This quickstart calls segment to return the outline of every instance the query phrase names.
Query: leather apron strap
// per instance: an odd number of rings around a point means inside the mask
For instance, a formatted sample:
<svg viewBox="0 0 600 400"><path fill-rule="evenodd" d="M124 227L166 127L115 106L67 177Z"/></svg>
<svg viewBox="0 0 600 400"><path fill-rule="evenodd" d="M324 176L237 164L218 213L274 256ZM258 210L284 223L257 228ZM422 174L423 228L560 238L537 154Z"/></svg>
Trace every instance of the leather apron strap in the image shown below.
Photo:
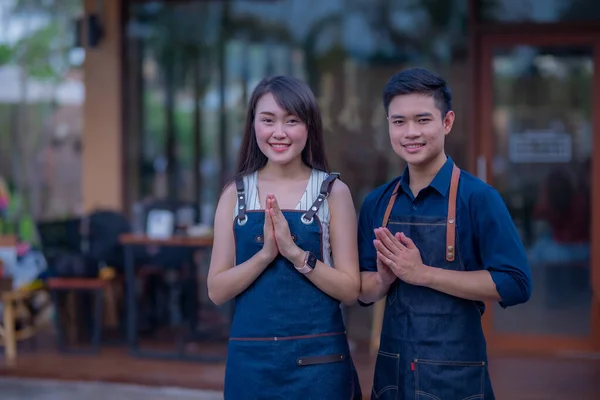
<svg viewBox="0 0 600 400"><path fill-rule="evenodd" d="M446 260L450 262L455 260L455 246L456 224L456 208L457 192L460 175L460 169L454 164L450 185L448 208L448 216L446 222ZM390 215L400 187L401 181L399 181L395 187L385 212L382 225L383 227L387 226Z"/></svg>
<svg viewBox="0 0 600 400"><path fill-rule="evenodd" d="M242 178L237 178L235 181L236 185L236 189L238 200L238 210L237 215L238 221L244 221L246 217L246 200L244 183Z"/></svg>
<svg viewBox="0 0 600 400"><path fill-rule="evenodd" d="M329 195L333 186L334 181L340 177L340 174L335 172L331 172L324 180L321 186L319 194L317 198L313 203L310 208L304 216L304 220L312 221L312 219Z"/></svg>

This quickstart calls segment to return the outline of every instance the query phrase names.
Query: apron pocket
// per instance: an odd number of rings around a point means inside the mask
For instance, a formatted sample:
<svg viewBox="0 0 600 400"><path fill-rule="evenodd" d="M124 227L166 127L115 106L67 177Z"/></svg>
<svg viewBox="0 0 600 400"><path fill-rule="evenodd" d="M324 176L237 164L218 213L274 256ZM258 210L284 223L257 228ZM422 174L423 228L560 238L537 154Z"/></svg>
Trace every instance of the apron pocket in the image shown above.
<svg viewBox="0 0 600 400"><path fill-rule="evenodd" d="M485 362L472 362L428 360L416 359L413 364L415 377L416 400L443 400L448 399L465 400L484 399Z"/></svg>
<svg viewBox="0 0 600 400"><path fill-rule="evenodd" d="M337 353L339 354L332 354L317 356L311 356L299 357L296 362L297 365L301 367L306 366L331 363L344 361L346 358L345 354Z"/></svg>
<svg viewBox="0 0 600 400"><path fill-rule="evenodd" d="M375 367L375 371L372 392L375 399L386 400L396 400L398 396L400 358L399 354L390 353L379 350L377 356Z"/></svg>
<svg viewBox="0 0 600 400"><path fill-rule="evenodd" d="M293 370L289 371L282 369L281 379L287 382L296 382L287 385L282 396L277 398L286 399L351 399L355 388L353 380L353 368L351 356L336 349L326 349L327 354L306 355L296 358L296 365L292 365ZM269 397L266 392L264 398L272 399L272 391Z"/></svg>

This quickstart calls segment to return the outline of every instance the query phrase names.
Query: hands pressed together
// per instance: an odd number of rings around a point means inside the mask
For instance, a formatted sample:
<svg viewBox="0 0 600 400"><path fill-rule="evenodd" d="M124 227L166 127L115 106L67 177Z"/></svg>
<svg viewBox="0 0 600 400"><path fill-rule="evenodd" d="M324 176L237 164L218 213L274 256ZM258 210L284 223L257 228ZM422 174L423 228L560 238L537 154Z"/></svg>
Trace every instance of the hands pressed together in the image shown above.
<svg viewBox="0 0 600 400"><path fill-rule="evenodd" d="M390 285L397 279L413 285L423 285L426 279L428 267L423 264L420 252L412 240L403 233L392 234L386 227L374 229L375 236L374 245L377 252L377 279L381 284ZM297 266L304 260L305 252L295 244L290 231L288 223L284 216L274 195L270 194L266 197L264 232L264 245L262 251L270 263L279 253Z"/></svg>
<svg viewBox="0 0 600 400"><path fill-rule="evenodd" d="M376 239L373 241L377 252L377 279L381 284L390 285L398 278L407 283L415 285L423 285L425 281L428 268L423 264L420 252L412 240L403 233L398 233L394 235L386 228L378 228L374 230Z"/></svg>
<svg viewBox="0 0 600 400"><path fill-rule="evenodd" d="M262 251L270 263L279 254L280 254L296 265L300 264L304 259L305 252L295 244L290 231L288 223L284 216L274 195L268 194L266 200L264 230L264 245Z"/></svg>

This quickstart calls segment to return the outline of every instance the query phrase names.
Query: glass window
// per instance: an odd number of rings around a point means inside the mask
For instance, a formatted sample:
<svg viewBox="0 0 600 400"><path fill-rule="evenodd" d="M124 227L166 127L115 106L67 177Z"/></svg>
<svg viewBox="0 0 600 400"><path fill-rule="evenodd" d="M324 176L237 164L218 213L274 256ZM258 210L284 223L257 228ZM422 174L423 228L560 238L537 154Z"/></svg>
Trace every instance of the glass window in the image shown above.
<svg viewBox="0 0 600 400"><path fill-rule="evenodd" d="M480 19L484 21L509 22L527 22L544 23L578 21L596 21L600 20L600 2L593 0L480 0L478 4Z"/></svg>
<svg viewBox="0 0 600 400"><path fill-rule="evenodd" d="M439 2L423 1L343 0L330 2L301 0L258 1L138 2L130 4L127 26L128 103L129 181L127 185L130 200L168 196L199 201L203 222L211 223L220 191L234 171L249 93L263 77L275 74L289 74L303 79L310 84L319 100L326 128L326 149L332 169L340 172L352 191L358 208L367 193L402 171L403 164L390 148L386 121L381 100L382 90L391 74L414 65L430 68L447 78L453 91L457 120L448 141L448 153L465 169L468 158L467 135L470 79L467 55L467 0L455 0Z"/></svg>
<svg viewBox="0 0 600 400"><path fill-rule="evenodd" d="M590 282L591 236L591 160L593 144L592 120L593 52L591 47L534 46L494 47L492 64L494 97L493 120L494 137L493 184L504 198L522 238L528 254L534 285L532 297L526 304L494 313L494 328L497 332L576 336L585 337L589 335L592 295Z"/></svg>

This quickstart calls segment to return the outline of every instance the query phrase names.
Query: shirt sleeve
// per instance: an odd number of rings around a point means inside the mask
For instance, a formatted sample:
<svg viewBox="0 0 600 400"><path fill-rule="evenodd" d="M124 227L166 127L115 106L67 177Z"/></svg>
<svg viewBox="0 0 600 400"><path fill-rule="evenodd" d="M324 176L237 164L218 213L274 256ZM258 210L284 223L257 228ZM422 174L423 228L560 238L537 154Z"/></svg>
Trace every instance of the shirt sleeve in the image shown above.
<svg viewBox="0 0 600 400"><path fill-rule="evenodd" d="M488 185L485 190L473 194L470 206L474 220L475 234L475 242L478 247L481 260L484 268L489 271L501 298L500 305L504 308L527 302L531 296L532 284L531 273L525 249L513 221L503 200L498 192Z"/></svg>
<svg viewBox="0 0 600 400"><path fill-rule="evenodd" d="M377 271L376 262L376 253L373 241L375 238L373 220L374 222L375 206L372 196L367 196L361 208L358 224L358 245L360 270L373 272Z"/></svg>

